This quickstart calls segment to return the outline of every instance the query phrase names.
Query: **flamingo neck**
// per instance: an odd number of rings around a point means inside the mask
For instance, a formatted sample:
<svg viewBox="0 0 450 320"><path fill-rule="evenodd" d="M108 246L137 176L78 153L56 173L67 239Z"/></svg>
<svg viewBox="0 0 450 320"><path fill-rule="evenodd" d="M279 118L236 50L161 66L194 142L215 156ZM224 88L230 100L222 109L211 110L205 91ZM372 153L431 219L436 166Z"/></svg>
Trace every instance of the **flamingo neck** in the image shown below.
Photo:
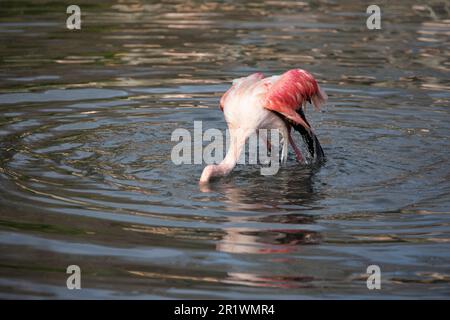
<svg viewBox="0 0 450 320"><path fill-rule="evenodd" d="M235 167L241 153L242 149L245 144L246 139L246 135L239 135L237 136L232 134L230 147L224 159L217 165L208 165L203 171L200 181L201 183L205 183L209 182L212 178L216 177L220 177L228 175L233 169Z"/></svg>
<svg viewBox="0 0 450 320"><path fill-rule="evenodd" d="M212 178L217 177L222 177L228 175L232 170L235 167L235 163L221 163L217 165L211 165L205 168L201 177L200 182L209 182Z"/></svg>

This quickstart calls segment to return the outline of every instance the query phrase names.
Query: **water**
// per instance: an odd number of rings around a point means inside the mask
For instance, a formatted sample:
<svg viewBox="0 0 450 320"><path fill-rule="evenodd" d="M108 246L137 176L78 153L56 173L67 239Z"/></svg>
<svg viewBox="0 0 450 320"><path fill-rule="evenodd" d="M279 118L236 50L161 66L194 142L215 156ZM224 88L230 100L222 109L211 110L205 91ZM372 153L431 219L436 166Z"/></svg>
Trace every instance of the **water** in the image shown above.
<svg viewBox="0 0 450 320"><path fill-rule="evenodd" d="M82 31L68 31L65 26L67 4L2 1L0 16L0 296L4 298L370 298L450 298L450 160L449 2L431 1L427 8L408 1L382 4L382 30L367 30L365 9L369 3L325 2L228 1L213 3L172 1L167 3L112 1L78 3L82 11ZM204 165L173 165L169 154L176 143L169 139L174 128L193 129L193 121L204 120L204 127L227 129L217 103L232 79L258 71L272 76L294 67L302 67L313 73L330 96L329 103L322 113L308 112L329 160L318 169L298 165L292 156L276 176L262 177L257 166L238 166L232 175L202 190L197 183ZM66 290L67 265L79 265L82 271L82 290ZM382 290L368 290L366 268L373 263L382 268Z"/></svg>

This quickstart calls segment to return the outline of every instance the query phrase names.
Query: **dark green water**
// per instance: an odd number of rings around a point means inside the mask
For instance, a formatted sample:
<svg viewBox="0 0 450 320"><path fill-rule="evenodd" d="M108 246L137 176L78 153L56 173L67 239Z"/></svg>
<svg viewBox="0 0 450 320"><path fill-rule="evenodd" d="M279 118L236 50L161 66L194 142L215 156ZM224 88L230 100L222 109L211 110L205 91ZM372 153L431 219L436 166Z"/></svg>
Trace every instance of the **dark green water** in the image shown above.
<svg viewBox="0 0 450 320"><path fill-rule="evenodd" d="M82 14L82 30L66 30L66 7L73 2L19 1L0 1L0 298L238 298L449 298L450 292L450 109L450 21L448 1L430 1L427 8L412 1L381 1L382 30L367 30L365 11L370 2L330 1L283 2L237 1L209 2L78 1ZM238 166L232 175L212 185L208 193L196 184L204 165L174 165L170 157L172 148L171 133L176 128L193 129L193 122L203 120L205 127L227 128L217 103L232 79L260 71L270 76L297 66L312 71L329 95L329 103L322 113L309 113L329 160L317 170L298 165L292 157L276 176L262 177L257 166ZM81 290L67 290L65 268L74 263L82 268ZM381 266L382 290L366 289L366 267L372 264Z"/></svg>

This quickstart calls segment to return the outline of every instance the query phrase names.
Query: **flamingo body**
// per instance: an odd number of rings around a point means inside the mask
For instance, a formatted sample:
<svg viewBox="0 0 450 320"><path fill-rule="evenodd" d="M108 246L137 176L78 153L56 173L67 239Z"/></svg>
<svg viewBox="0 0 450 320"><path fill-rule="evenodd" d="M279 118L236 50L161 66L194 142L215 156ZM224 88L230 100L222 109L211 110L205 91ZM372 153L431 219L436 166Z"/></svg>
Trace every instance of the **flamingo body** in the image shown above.
<svg viewBox="0 0 450 320"><path fill-rule="evenodd" d="M281 162L287 161L288 142L293 146L298 161L303 161L300 151L296 146L290 134L291 127L300 132L307 143L312 156L323 156L323 152L319 142L302 111L307 102L311 102L317 110L327 99L326 94L321 89L312 75L302 69L292 69L279 76L265 77L261 72L233 80L232 87L220 98L220 106L222 110L230 132L230 147L224 160L219 165L210 165L205 168L199 182L208 182L213 177L227 175L235 166L247 138L260 129L278 129L283 139Z"/></svg>

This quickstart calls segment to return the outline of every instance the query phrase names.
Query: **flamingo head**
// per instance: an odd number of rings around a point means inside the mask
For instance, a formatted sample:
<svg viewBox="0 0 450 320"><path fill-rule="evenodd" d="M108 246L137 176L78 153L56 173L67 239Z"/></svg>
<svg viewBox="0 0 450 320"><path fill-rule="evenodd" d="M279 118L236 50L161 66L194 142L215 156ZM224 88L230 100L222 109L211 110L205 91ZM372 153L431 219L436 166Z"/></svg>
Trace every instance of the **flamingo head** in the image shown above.
<svg viewBox="0 0 450 320"><path fill-rule="evenodd" d="M209 165L205 167L200 178L200 184L205 184L209 183L212 178L225 176L232 170L235 165L235 162L223 161L220 164L216 165Z"/></svg>

